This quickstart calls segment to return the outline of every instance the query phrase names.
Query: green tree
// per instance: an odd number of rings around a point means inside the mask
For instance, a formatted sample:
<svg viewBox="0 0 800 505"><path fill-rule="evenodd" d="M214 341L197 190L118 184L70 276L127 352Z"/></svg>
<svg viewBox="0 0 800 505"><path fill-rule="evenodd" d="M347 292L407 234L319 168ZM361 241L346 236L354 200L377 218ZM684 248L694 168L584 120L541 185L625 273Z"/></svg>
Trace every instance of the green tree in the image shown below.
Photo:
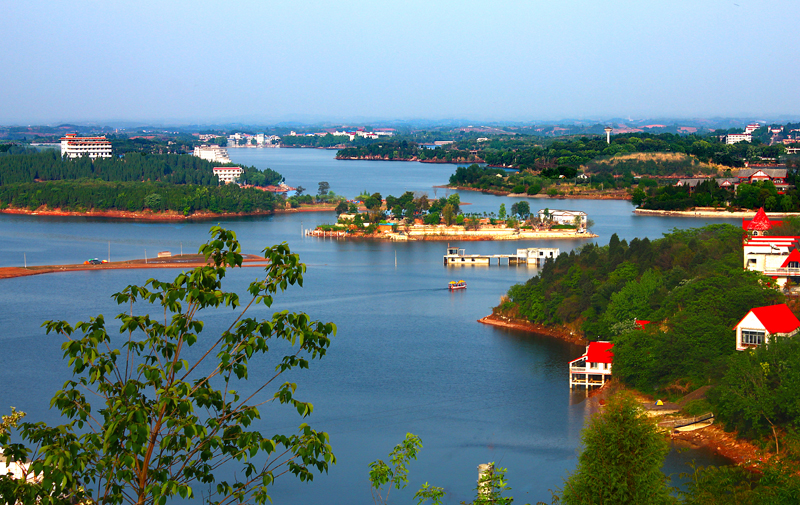
<svg viewBox="0 0 800 505"><path fill-rule="evenodd" d="M321 197L325 197L328 193L330 189L330 185L327 181L322 181L318 183L318 196Z"/></svg>
<svg viewBox="0 0 800 505"><path fill-rule="evenodd" d="M74 377L54 397L51 404L68 422L55 428L33 422L20 424L20 436L33 450L21 444L2 444L5 455L13 460L29 459L31 471L42 479L38 484L20 481L15 492L20 502L56 503L61 495L82 503L124 504L162 504L173 497L194 497L199 486L215 490L208 504L266 503L270 484L282 473L292 473L302 481L313 480L314 471L326 471L335 460L327 434L300 423L297 434L265 436L254 428L263 423L260 406L267 403L291 405L304 418L312 413L313 405L295 399L296 384L278 382L284 372L309 366L309 361L325 356L335 325L314 321L305 313L277 312L264 321L248 316L248 310L259 305L270 307L276 294L291 285L302 285L305 267L284 243L265 249L266 275L248 286L249 299L244 305L236 293L223 291L221 283L228 269L242 266L240 247L233 232L213 226L210 241L199 248L208 263L165 283L151 278L142 286L131 285L113 296L117 303L131 308L118 316L122 338L110 335L102 315L72 326L64 321L47 321L43 326L67 339L62 347ZM205 308L222 310L225 306L237 310L230 325L218 336L203 335L204 323L197 317ZM276 363L274 374L254 385L249 375L249 365L263 367L264 359ZM285 341L288 351L284 356L268 352L274 341ZM133 312L152 303L153 316Z"/></svg>
<svg viewBox="0 0 800 505"><path fill-rule="evenodd" d="M386 505L392 488L399 490L405 488L408 484L408 467L411 461L417 459L418 450L423 447L419 437L411 433L407 433L405 439L394 448L390 454L389 465L382 460L377 460L369 464L369 477L373 501L377 504ZM431 486L426 482L414 496L420 505L431 498L433 505L438 505L445 493L442 488Z"/></svg>
<svg viewBox="0 0 800 505"><path fill-rule="evenodd" d="M654 421L648 418L639 404L631 397L625 394L618 394L611 397L603 411L592 418L583 430L583 447L576 470L565 482L560 501L566 505L608 505L667 504L676 503L666 484L667 478L660 469L669 450L667 440L658 432Z"/></svg>
<svg viewBox="0 0 800 505"><path fill-rule="evenodd" d="M162 197L157 193L151 193L145 197L144 202L144 207L155 210L160 209L162 204Z"/></svg>
<svg viewBox="0 0 800 505"><path fill-rule="evenodd" d="M447 226L449 226L453 224L455 220L455 216L456 214L453 207L451 203L447 203L442 210L442 218Z"/></svg>
<svg viewBox="0 0 800 505"><path fill-rule="evenodd" d="M344 200L340 200L335 209L335 212L339 215L348 211L349 207L348 203Z"/></svg>
<svg viewBox="0 0 800 505"><path fill-rule="evenodd" d="M506 216L506 208L504 203L500 205L500 206L498 214L498 218L501 220L505 220Z"/></svg>
<svg viewBox="0 0 800 505"><path fill-rule="evenodd" d="M297 186L296 190L295 191L296 196L301 196L306 189L302 186Z"/></svg>

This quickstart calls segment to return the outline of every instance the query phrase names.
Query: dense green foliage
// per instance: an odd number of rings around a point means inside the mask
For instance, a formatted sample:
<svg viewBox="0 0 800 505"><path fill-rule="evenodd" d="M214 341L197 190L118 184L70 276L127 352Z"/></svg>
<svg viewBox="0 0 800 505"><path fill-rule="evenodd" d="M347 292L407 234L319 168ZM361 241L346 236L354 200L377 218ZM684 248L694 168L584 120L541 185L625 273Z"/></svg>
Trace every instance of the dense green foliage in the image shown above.
<svg viewBox="0 0 800 505"><path fill-rule="evenodd" d="M286 135L281 138L281 145L284 147L308 147L331 148L346 144L350 144L349 137L339 135L335 136L329 133L323 136L315 135L305 136L307 135Z"/></svg>
<svg viewBox="0 0 800 505"><path fill-rule="evenodd" d="M664 388L681 377L701 380L721 373L719 366L734 350L732 326L752 308L779 302L783 298L780 293L763 285L764 278L756 273L743 271L741 261L741 229L730 225L713 225L701 229L676 230L659 240L635 239L629 244L613 235L608 246L587 245L579 251L561 255L554 261L546 263L539 275L509 290L510 302L501 307L540 324L568 324L579 327L590 340L610 340L615 343L614 375L624 382L646 390ZM634 319L656 321L643 330L635 329Z"/></svg>
<svg viewBox="0 0 800 505"><path fill-rule="evenodd" d="M565 505L637 505L642 504L657 505L677 503L666 484L667 477L660 471L669 449L666 439L659 433L653 420L649 418L634 399L626 395L618 394L611 397L602 412L594 415L584 428L582 434L583 446L575 472L566 480L561 495L561 502Z"/></svg>
<svg viewBox="0 0 800 505"><path fill-rule="evenodd" d="M246 298L241 301L237 293L224 290L222 281L229 269L242 267L241 249L234 233L214 226L211 239L199 248L207 263L166 282L150 279L140 286L130 285L111 297L125 310L115 317L120 321L107 328L103 314L73 325L65 321L46 321L46 331L62 337L65 362L73 377L54 395L51 404L61 417L62 425L26 422L17 428L22 443L11 443L8 434L0 434L0 445L6 458L29 462L29 472L41 480L0 478L3 503L57 503L158 505L192 497L210 505L272 502L268 492L275 479L288 472L307 482L336 462L326 432L318 432L304 422L284 435L287 416L272 420L265 414L282 406L306 419L314 407L296 398L297 384L279 379L285 373L293 375L325 355L337 330L333 324L313 320L305 312L270 311L274 298L291 286L302 286L306 267L285 243L264 249L265 274L248 285ZM222 332L209 336L199 315L212 311L220 318L227 307L230 321ZM249 374L271 362L272 374ZM257 306L265 319L253 317Z"/></svg>
<svg viewBox="0 0 800 505"><path fill-rule="evenodd" d="M272 193L253 188L242 188L234 184L219 186L201 186L190 184L172 184L157 182L108 182L93 180L72 180L14 184L0 186L0 205L34 210L44 205L51 208L74 211L99 210L141 211L146 208L156 211L178 211L188 215L199 210L207 210L213 212L249 212L274 210L278 200Z"/></svg>
<svg viewBox="0 0 800 505"><path fill-rule="evenodd" d="M644 209L665 210L684 210L696 207L728 207L754 210L762 207L771 212L787 212L800 210L800 194L795 187L790 188L784 195L779 194L775 186L771 181L755 182L751 184L743 183L738 186L736 193L732 190L720 187L715 180L708 180L699 184L690 192L688 187L671 185L657 188L651 187L644 190L634 192L633 203Z"/></svg>
<svg viewBox="0 0 800 505"><path fill-rule="evenodd" d="M87 157L72 159L62 159L58 150L47 150L40 152L0 156L0 185L4 185L23 182L84 179L92 178L107 181L157 181L175 184L192 184L208 186L219 185L219 180L213 173L213 168L218 165L191 155L154 155L130 153L123 157L100 158L92 160ZM245 171L242 180L257 185L279 184L283 179L281 175L269 169L261 171L253 167L243 167Z"/></svg>

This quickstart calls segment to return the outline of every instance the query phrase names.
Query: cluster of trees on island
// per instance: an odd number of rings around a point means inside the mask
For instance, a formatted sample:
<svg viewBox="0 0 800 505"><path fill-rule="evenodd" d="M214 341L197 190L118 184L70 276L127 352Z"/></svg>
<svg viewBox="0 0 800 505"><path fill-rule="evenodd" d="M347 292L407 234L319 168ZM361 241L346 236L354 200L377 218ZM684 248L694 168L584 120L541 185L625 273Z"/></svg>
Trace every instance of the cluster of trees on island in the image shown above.
<svg viewBox="0 0 800 505"><path fill-rule="evenodd" d="M32 150L19 153L8 152L0 156L0 206L33 209L43 206L74 211L105 210L140 211L146 209L157 211L179 211L187 215L196 211L223 212L253 212L274 210L280 199L272 193L253 188L243 188L237 185L220 185L219 179L213 174L214 163L189 155L156 155L131 152L122 157L92 159L84 157L74 159L62 158L54 149L38 152ZM242 182L255 186L279 184L284 178L272 169L259 170L254 167L243 167Z"/></svg>

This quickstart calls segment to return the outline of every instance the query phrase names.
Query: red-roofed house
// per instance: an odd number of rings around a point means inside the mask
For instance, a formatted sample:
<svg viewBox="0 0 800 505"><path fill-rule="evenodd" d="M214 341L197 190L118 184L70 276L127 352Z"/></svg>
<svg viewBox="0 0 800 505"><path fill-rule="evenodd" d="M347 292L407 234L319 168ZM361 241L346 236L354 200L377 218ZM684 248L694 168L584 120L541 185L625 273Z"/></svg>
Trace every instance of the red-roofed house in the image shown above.
<svg viewBox="0 0 800 505"><path fill-rule="evenodd" d="M613 360L612 343L603 341L589 343L584 354L580 357L569 362L570 380L570 388L577 386L603 386L605 382L611 378L611 371Z"/></svg>
<svg viewBox="0 0 800 505"><path fill-rule="evenodd" d="M781 337L792 336L800 330L800 321L784 303L775 305L755 308L749 311L745 316L734 328L736 332L736 350L742 350L755 347L769 341L772 336Z"/></svg>
<svg viewBox="0 0 800 505"><path fill-rule="evenodd" d="M752 236L763 236L765 231L769 230L774 226L780 226L783 221L771 221L762 207L757 212L752 220L747 220L743 218L743 229L752 234Z"/></svg>

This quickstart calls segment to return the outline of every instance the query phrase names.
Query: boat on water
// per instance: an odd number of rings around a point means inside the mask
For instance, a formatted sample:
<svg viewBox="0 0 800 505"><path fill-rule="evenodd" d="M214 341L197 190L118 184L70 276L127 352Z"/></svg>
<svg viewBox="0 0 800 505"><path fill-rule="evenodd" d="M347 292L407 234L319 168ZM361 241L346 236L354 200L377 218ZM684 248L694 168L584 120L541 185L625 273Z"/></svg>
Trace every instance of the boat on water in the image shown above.
<svg viewBox="0 0 800 505"><path fill-rule="evenodd" d="M449 284L449 289L452 290L466 289L467 285L465 281L464 280L460 280L458 281L450 281Z"/></svg>

